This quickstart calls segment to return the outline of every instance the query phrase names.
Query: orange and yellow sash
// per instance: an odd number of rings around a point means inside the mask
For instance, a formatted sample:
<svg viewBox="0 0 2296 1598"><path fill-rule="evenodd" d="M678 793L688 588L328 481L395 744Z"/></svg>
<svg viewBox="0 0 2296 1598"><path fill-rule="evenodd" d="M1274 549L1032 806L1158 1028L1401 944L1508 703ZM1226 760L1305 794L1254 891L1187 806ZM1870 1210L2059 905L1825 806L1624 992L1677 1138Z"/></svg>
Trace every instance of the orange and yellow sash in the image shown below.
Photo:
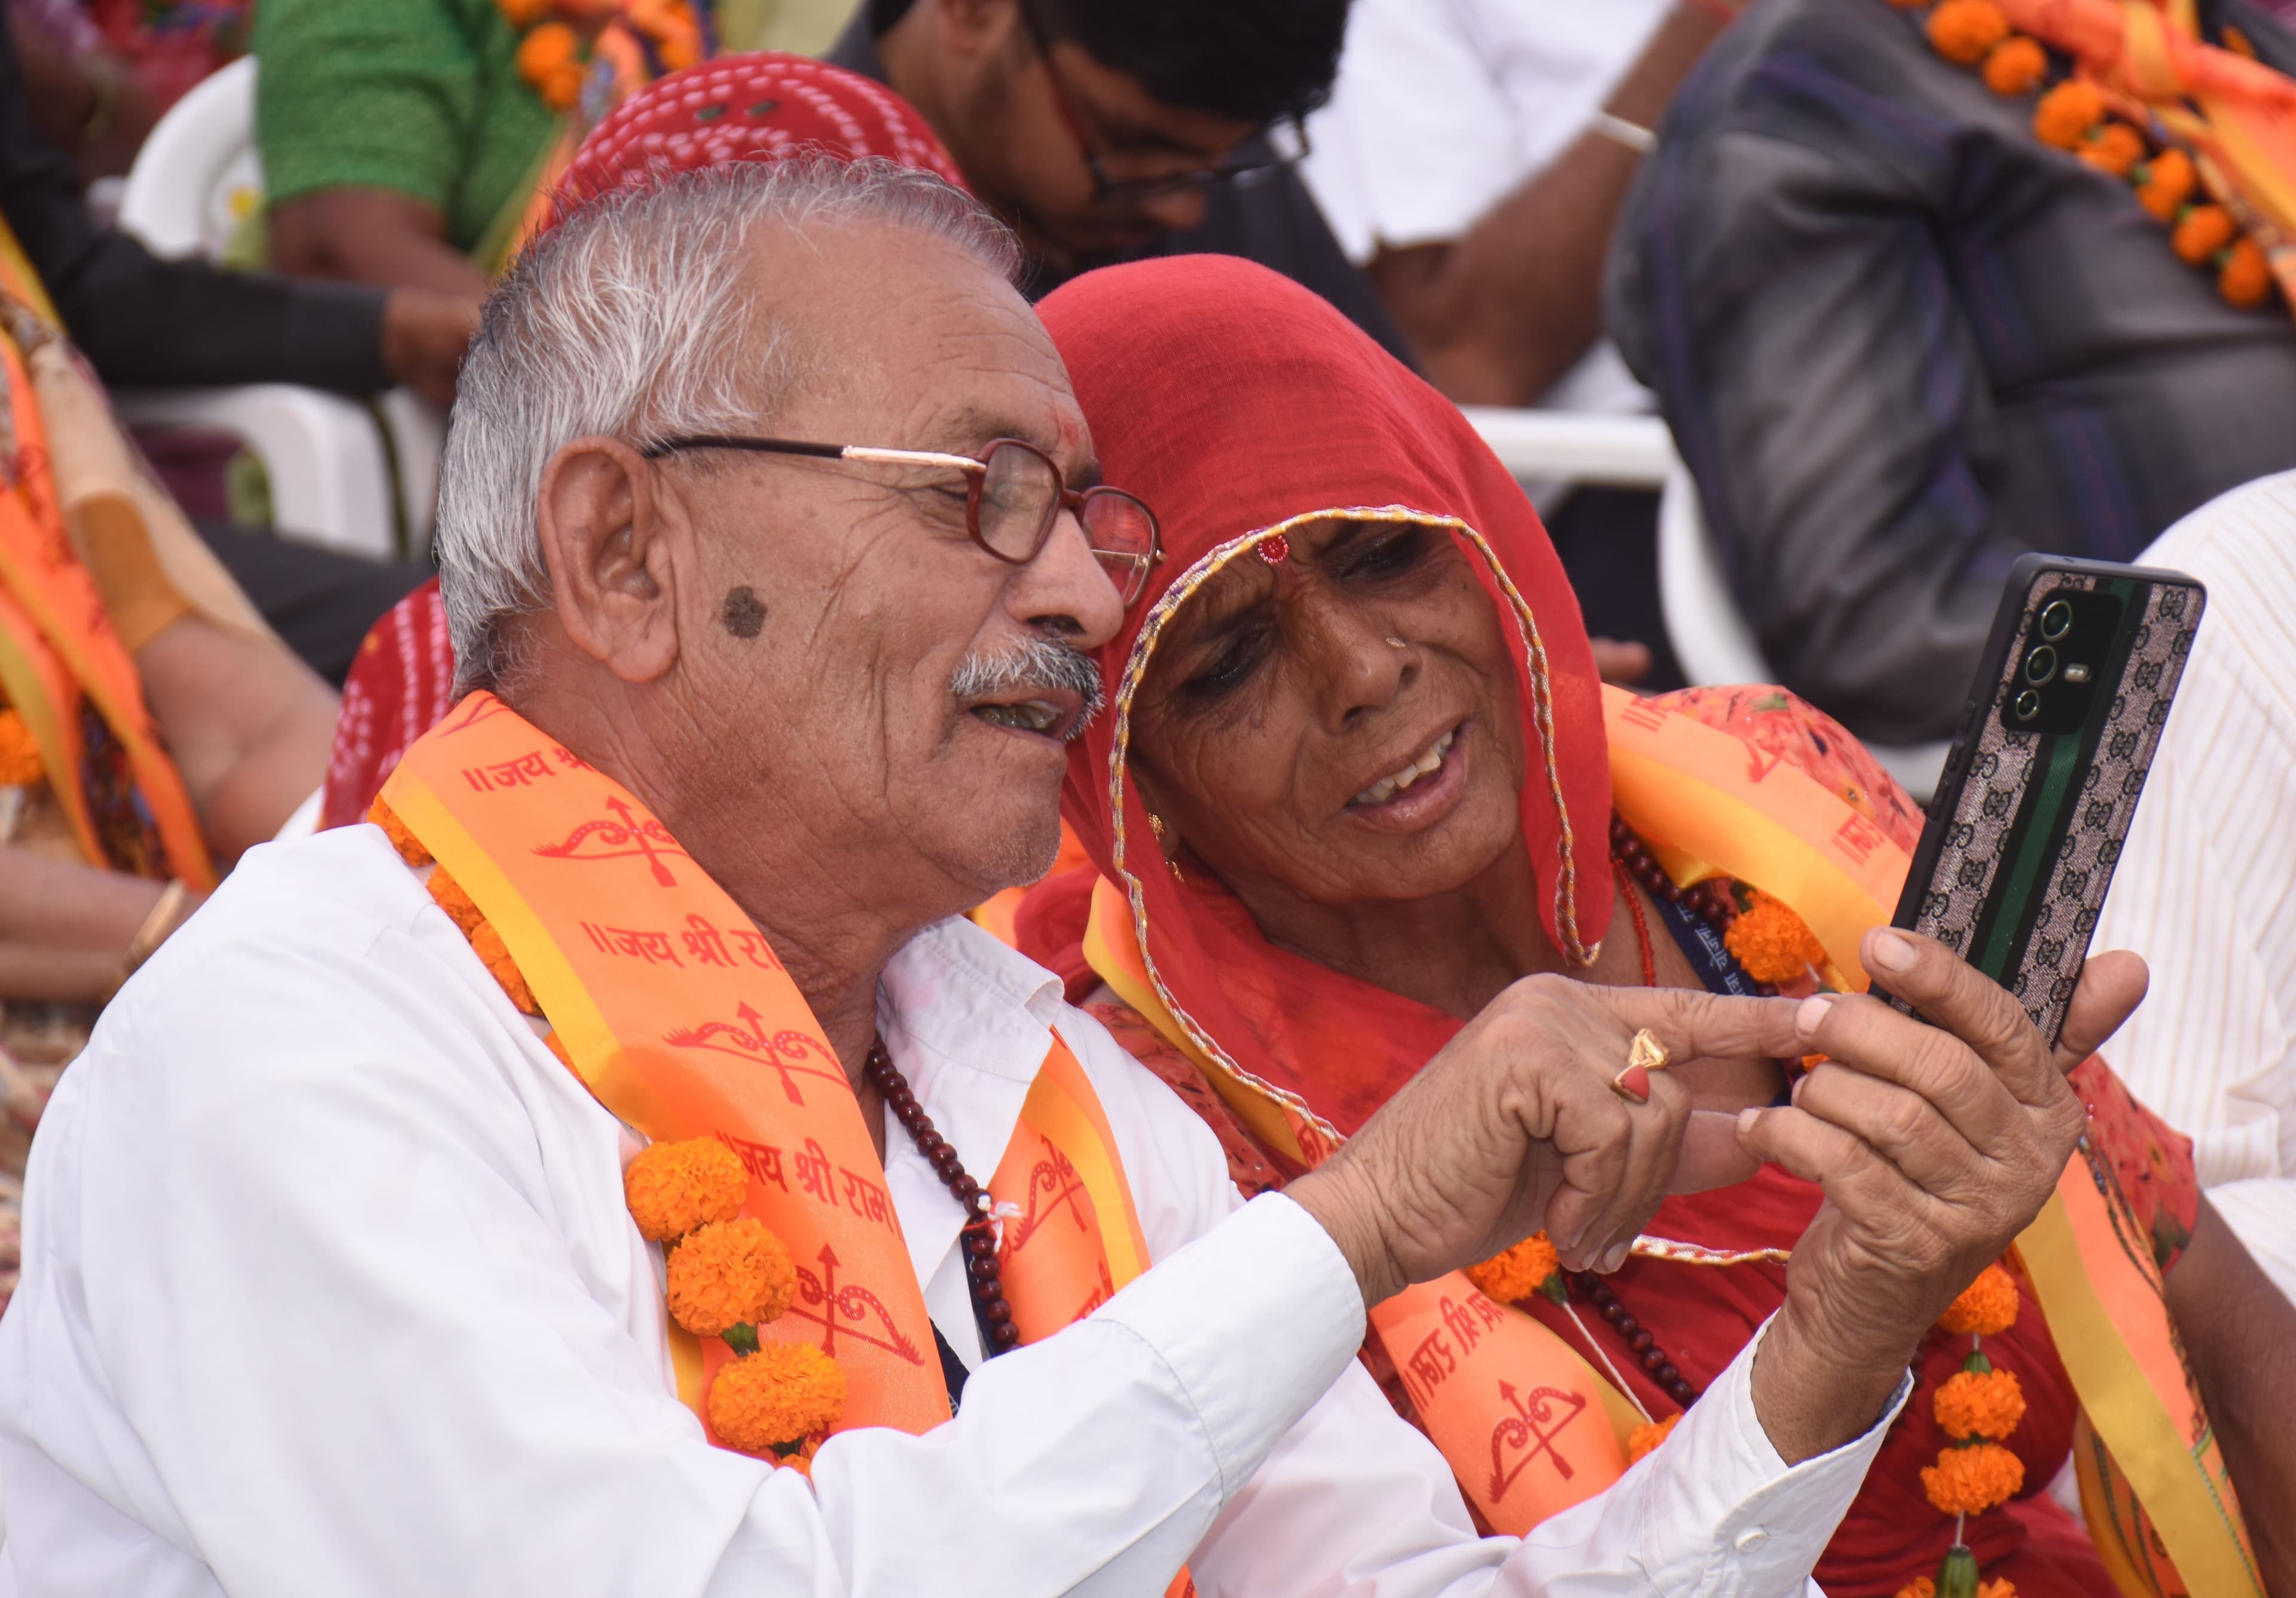
<svg viewBox="0 0 2296 1598"><path fill-rule="evenodd" d="M1554 1332L1521 1309L1490 1300L1461 1272L1411 1287L1371 1309L1368 1319L1432 1439L1488 1525L1515 1536L1614 1483L1628 1467L1628 1437L1644 1419L1623 1392ZM1084 946L1087 961L1119 996L1198 1066L1253 1135L1301 1165L1314 1166L1336 1149L1335 1134L1307 1119L1298 1108L1245 1082L1194 1044L1159 995L1139 951L1129 908L1121 892L1103 877L1095 885Z"/></svg>
<svg viewBox="0 0 2296 1598"><path fill-rule="evenodd" d="M556 1050L608 1111L653 1141L715 1136L740 1155L750 1178L743 1210L777 1232L800 1268L798 1299L760 1338L812 1341L844 1366L850 1393L840 1429L881 1424L919 1434L949 1418L948 1398L929 1318L869 1131L846 1073L796 985L751 920L631 793L487 693L471 696L408 752L384 788L382 801L468 894L498 935L552 1026ZM1083 1069L1056 1034L989 1188L1003 1219L1004 1281L1024 1342L1049 1335L1097 1307L1147 1265L1146 1248L1112 1132ZM708 1377L733 1355L721 1339L704 1346L670 1327L681 1398L701 1415Z"/></svg>
<svg viewBox="0 0 2296 1598"><path fill-rule="evenodd" d="M2041 1215L2016 1246L2097 1444L2079 1458L2089 1530L2128 1598L2255 1594L2263 1590L2221 1454L2168 1315L2161 1276L2149 1248L2129 1246L2139 1231L2100 1158L2086 1149L2067 1167ZM1864 932L1891 919L1911 860L1875 827L1815 781L1730 735L1611 688L1604 689L1615 808L1645 838L1681 886L1720 874L1765 889L1800 913L1852 988L1866 986L1855 951ZM2167 1554L2154 1557L2150 1533Z"/></svg>
<svg viewBox="0 0 2296 1598"><path fill-rule="evenodd" d="M132 657L112 625L94 579L74 553L53 478L45 429L25 353L0 317L0 691L26 721L50 778L49 786L85 859L93 864L165 870L194 889L211 889L217 879L194 808L152 720ZM111 859L78 777L84 768L80 709L91 704L123 749L136 799L158 838L162 861L131 861ZM54 311L12 235L0 223L0 294L53 327Z"/></svg>

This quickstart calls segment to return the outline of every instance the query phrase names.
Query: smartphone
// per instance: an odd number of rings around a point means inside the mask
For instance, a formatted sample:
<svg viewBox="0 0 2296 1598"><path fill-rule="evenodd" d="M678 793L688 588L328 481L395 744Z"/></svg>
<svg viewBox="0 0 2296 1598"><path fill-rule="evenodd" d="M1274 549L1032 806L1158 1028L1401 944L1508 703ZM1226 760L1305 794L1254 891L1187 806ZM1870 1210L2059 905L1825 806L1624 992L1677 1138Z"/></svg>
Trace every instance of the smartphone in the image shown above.
<svg viewBox="0 0 2296 1598"><path fill-rule="evenodd" d="M1950 748L1893 924L1938 939L2013 993L2054 1047L2205 605L2204 585L2183 572L2030 554L2013 565L1967 705L1964 728Z"/></svg>

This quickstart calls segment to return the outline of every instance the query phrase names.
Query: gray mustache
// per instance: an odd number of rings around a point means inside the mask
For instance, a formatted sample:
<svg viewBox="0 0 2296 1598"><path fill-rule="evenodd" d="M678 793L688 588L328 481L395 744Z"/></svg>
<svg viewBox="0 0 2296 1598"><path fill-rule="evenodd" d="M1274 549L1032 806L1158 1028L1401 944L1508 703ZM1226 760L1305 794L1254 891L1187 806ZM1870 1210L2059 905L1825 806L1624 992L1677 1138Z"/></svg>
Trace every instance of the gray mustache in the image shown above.
<svg viewBox="0 0 2296 1598"><path fill-rule="evenodd" d="M994 653L980 653L966 656L954 671L949 684L949 695L960 701L1020 696L1047 690L1064 690L1081 698L1084 710L1066 736L1071 742L1091 724L1104 705L1100 671L1091 656L1063 642L1040 636L1029 636Z"/></svg>

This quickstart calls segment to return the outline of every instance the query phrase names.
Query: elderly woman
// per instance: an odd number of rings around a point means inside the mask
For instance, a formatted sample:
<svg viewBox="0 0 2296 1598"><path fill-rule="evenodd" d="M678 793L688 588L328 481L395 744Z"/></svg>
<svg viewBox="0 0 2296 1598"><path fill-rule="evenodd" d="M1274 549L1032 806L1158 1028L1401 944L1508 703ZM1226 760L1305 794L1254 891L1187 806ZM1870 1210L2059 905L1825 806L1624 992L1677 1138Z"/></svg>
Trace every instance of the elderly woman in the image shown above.
<svg viewBox="0 0 2296 1598"><path fill-rule="evenodd" d="M1200 257L1095 273L1043 303L1110 474L1158 507L1168 556L1102 659L1111 711L1073 750L1065 811L1097 868L1046 880L1021 910L1019 936L1213 1125L1246 1191L1283 1182L1326 1155L1496 993L1529 973L1722 991L1863 989L1856 935L1888 915L1920 817L1846 733L1771 689L1645 703L1599 686L1576 603L1531 508L1455 410L1308 294L1246 264ZM2149 1116L2095 1059L2075 1072L2091 1133L2060 1198L2150 1244L2108 1260L2038 1228L1957 1301L1917 1363L1920 1386L1816 1574L1836 1598L1975 1589L1973 1564L2028 1598L2180 1589L2163 1549L2185 1564L2190 1590L2296 1590L2296 1548L2267 1520L2244 1542L2224 1466L2254 1503L2296 1503L2295 1450L2260 1420L2296 1397L2261 1329L2296 1337L2296 1319L2197 1194L2186 1141ZM1769 1166L1734 1187L1669 1200L1613 1275L1564 1273L1538 1240L1491 1263L1425 1314L1381 1313L1365 1359L1451 1460L1470 1501L1496 1528L1517 1533L1625 1469L1727 1363L1790 1291L1784 1261L1808 1228L1830 1224L1813 1176ZM1684 1067L1695 1105L1718 1111L1861 1091L1866 1079L1823 1063L1793 1086L1778 1061L1749 1058ZM2046 1490L2079 1443L2095 1541ZM1451 1379L1488 1338L1513 1339L1504 1382ZM2115 1371L2151 1370L2153 1454ZM2153 1536L2138 1519L2131 1476L2145 1482ZM2200 1396L2215 1398L2218 1459Z"/></svg>

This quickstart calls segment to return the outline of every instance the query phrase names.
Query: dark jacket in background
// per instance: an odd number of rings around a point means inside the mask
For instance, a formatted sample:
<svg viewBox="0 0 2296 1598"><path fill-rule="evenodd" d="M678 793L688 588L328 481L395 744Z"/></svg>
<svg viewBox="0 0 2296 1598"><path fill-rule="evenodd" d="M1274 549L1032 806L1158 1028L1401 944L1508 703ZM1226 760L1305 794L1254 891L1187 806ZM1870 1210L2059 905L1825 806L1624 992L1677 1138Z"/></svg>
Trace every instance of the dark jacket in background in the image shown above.
<svg viewBox="0 0 2296 1598"><path fill-rule="evenodd" d="M0 26L0 211L49 292L72 338L108 383L126 385L201 385L276 382L357 392L381 391L390 384L379 351L383 292L371 287L221 271L201 261L160 259L122 232L100 227L88 211L72 163L37 132L30 120L15 49L8 29Z"/></svg>
<svg viewBox="0 0 2296 1598"><path fill-rule="evenodd" d="M1743 606L1782 680L1870 737L1903 741L1952 733L2009 564L2029 549L2127 561L2190 509L2253 477L2296 466L2296 324L2282 301L2243 311L2219 299L2211 271L2185 265L2125 183L2040 143L2030 129L2033 97L2002 98L1931 50L1917 15L1879 0L1756 0L1684 84L1621 217L1609 268L1607 324L1631 367L1659 393ZM2271 65L2296 70L2296 36L2243 0L2201 0L2208 31L2235 22Z"/></svg>

